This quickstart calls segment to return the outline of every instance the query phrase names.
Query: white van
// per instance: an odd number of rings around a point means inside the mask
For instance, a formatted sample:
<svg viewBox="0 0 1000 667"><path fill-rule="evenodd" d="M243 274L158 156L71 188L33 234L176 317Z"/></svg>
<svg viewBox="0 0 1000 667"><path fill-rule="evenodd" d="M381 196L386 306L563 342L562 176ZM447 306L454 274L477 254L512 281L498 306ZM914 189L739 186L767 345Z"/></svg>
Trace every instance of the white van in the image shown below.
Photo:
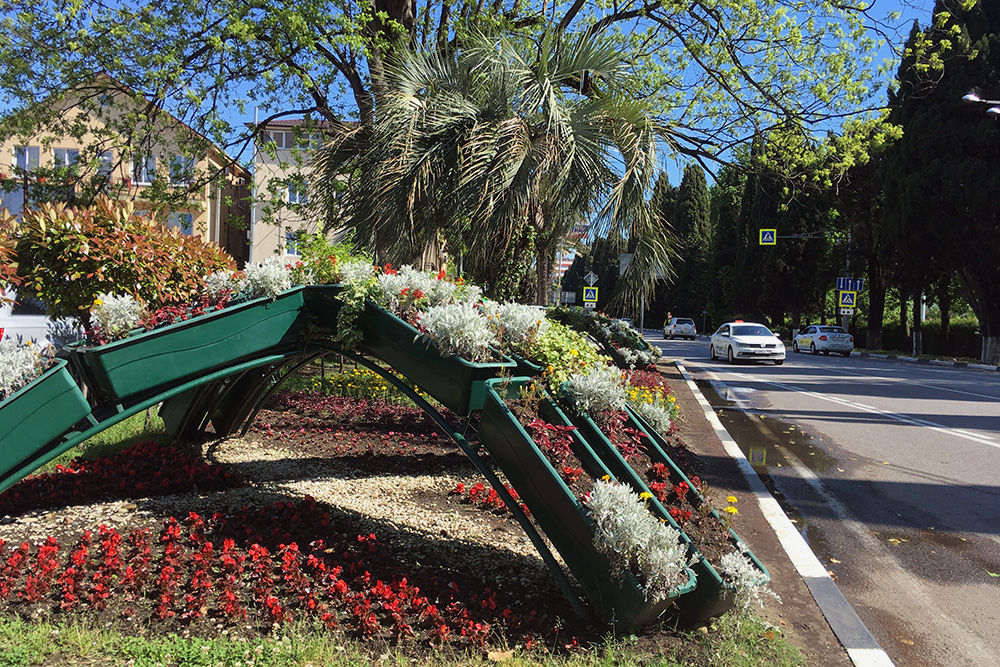
<svg viewBox="0 0 1000 667"><path fill-rule="evenodd" d="M14 338L24 342L30 341L41 345L50 344L59 347L82 338L82 333L74 320L70 318L52 320L48 317L43 303L30 297L18 295L15 291L9 289L4 291L4 296L15 300L15 304L3 303L0 307L0 330L3 338Z"/></svg>

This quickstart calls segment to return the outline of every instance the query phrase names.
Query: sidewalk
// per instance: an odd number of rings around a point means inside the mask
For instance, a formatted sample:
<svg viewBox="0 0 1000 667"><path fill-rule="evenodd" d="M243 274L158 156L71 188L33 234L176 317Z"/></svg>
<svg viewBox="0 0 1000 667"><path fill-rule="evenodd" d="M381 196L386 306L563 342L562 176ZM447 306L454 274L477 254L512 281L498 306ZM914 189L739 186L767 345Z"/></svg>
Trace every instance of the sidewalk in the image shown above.
<svg viewBox="0 0 1000 667"><path fill-rule="evenodd" d="M800 649L810 667L888 666L893 664L864 627L833 581L777 505L723 428L693 382L688 382L683 371L672 363L660 363L659 368L674 393L681 411L680 437L695 456L698 475L713 488L713 498L723 498L731 494L739 498L739 514L732 527L765 566L771 575L770 588L780 596L781 603L770 601L760 615L781 630L789 641Z"/></svg>

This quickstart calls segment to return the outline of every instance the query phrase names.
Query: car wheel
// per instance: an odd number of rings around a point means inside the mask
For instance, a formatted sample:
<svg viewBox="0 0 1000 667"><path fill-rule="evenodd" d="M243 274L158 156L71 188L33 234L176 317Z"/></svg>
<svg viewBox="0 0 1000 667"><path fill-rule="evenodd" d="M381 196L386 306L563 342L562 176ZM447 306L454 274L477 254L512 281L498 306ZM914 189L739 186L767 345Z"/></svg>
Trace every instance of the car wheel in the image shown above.
<svg viewBox="0 0 1000 667"><path fill-rule="evenodd" d="M798 346L797 341L793 341L792 348L794 353L799 353L800 351L799 347Z"/></svg>
<svg viewBox="0 0 1000 667"><path fill-rule="evenodd" d="M727 348L727 359L728 363L733 364L735 363L735 360L733 350L731 346Z"/></svg>
<svg viewBox="0 0 1000 667"><path fill-rule="evenodd" d="M784 362L783 358L778 360L775 360L774 363L777 366L779 366L783 364Z"/></svg>
<svg viewBox="0 0 1000 667"><path fill-rule="evenodd" d="M695 341L696 340L696 336L691 336L690 339L691 341Z"/></svg>
<svg viewBox="0 0 1000 667"><path fill-rule="evenodd" d="M851 352L847 351L840 353L845 357L849 357L851 356Z"/></svg>
<svg viewBox="0 0 1000 667"><path fill-rule="evenodd" d="M718 359L718 357L715 351L714 346L715 345L710 344L710 359L714 361Z"/></svg>
<svg viewBox="0 0 1000 667"><path fill-rule="evenodd" d="M815 343L810 343L810 350L811 354L815 355L819 354L816 348Z"/></svg>

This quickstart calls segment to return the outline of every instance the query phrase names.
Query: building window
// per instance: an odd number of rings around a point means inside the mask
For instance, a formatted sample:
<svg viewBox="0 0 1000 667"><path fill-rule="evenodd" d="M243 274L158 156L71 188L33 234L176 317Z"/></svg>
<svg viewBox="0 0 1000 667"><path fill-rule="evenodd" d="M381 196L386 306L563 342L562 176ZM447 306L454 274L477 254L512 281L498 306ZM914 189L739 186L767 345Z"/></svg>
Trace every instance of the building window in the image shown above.
<svg viewBox="0 0 1000 667"><path fill-rule="evenodd" d="M178 228L185 235L193 235L193 213L170 212L167 218L167 228Z"/></svg>
<svg viewBox="0 0 1000 667"><path fill-rule="evenodd" d="M64 148L53 148L54 164L55 167L67 167L75 165L79 162L80 153L78 149Z"/></svg>
<svg viewBox="0 0 1000 667"><path fill-rule="evenodd" d="M301 253L297 247L297 233L293 231L285 231L285 254L298 256Z"/></svg>
<svg viewBox="0 0 1000 667"><path fill-rule="evenodd" d="M170 183L176 185L186 185L191 183L194 164L194 160L190 157L179 155L173 155L170 160Z"/></svg>
<svg viewBox="0 0 1000 667"><path fill-rule="evenodd" d="M40 147L36 146L23 146L19 147L15 147L15 166L19 169L25 172L31 172L38 168L40 164Z"/></svg>
<svg viewBox="0 0 1000 667"><path fill-rule="evenodd" d="M288 189L288 203L293 204L304 205L308 203L308 197L307 186L305 182L300 180L289 182Z"/></svg>
<svg viewBox="0 0 1000 667"><path fill-rule="evenodd" d="M144 185L149 185L156 179L156 158L153 156L138 156L134 162L133 175L133 179L137 184Z"/></svg>
<svg viewBox="0 0 1000 667"><path fill-rule="evenodd" d="M100 154L97 170L97 174L104 176L111 173L113 166L113 155L111 151L105 151Z"/></svg>

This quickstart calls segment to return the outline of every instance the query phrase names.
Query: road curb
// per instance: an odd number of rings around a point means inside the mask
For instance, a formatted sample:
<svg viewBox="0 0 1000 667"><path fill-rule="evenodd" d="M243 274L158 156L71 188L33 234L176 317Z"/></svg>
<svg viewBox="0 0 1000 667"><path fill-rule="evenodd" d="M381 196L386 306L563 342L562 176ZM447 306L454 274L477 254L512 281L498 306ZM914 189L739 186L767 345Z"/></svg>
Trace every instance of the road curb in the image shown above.
<svg viewBox="0 0 1000 667"><path fill-rule="evenodd" d="M776 499L772 496L735 441L729 434L687 370L678 360L675 365L697 401L728 455L733 458L750 487L766 520L771 527L796 570L806 585L837 638L846 650L851 661L858 667L890 667L894 664L864 624L805 540L785 514Z"/></svg>
<svg viewBox="0 0 1000 667"><path fill-rule="evenodd" d="M885 354L880 354L854 351L851 355L865 358L926 364L932 365L966 369L971 369L1000 372L1000 366L996 366L956 361L952 362L942 360L918 358L909 356L905 356Z"/></svg>

